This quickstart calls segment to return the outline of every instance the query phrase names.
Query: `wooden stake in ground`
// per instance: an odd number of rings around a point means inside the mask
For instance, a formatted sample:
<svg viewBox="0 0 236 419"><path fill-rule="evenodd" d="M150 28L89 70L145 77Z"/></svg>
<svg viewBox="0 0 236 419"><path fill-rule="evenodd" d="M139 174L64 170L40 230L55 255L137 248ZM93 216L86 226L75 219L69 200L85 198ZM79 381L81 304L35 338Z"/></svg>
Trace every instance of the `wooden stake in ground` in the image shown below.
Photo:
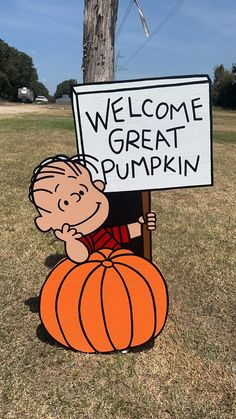
<svg viewBox="0 0 236 419"><path fill-rule="evenodd" d="M84 7L83 47L83 83L91 83L99 81L110 81L114 80L114 59L115 31L118 8L118 0L84 0ZM145 214L150 211L150 192L136 192L131 194L128 193L110 194L109 198L111 210L110 213L110 222L131 222L133 215L137 216L134 211L139 211ZM143 242L136 243L135 248L136 252L145 257L151 260L151 234L144 225L143 230ZM128 217L125 219L125 214Z"/></svg>

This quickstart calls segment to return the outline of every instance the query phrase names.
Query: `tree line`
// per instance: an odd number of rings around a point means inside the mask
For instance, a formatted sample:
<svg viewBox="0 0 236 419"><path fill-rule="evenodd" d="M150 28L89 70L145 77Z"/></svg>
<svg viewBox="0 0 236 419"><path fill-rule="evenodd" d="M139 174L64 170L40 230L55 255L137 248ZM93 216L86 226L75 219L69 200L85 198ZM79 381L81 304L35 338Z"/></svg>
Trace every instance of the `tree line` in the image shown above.
<svg viewBox="0 0 236 419"><path fill-rule="evenodd" d="M226 69L222 64L215 67L214 73L214 77L212 85L212 97L213 105L222 107L227 108L236 109L236 63L233 63L231 69Z"/></svg>
<svg viewBox="0 0 236 419"><path fill-rule="evenodd" d="M34 96L42 95L54 100L65 94L70 95L71 84L72 86L78 82L74 79L65 80L58 84L54 96L51 97L47 88L43 83L38 80L38 74L33 62L32 58L25 53L20 51L15 48L8 45L7 43L0 39L0 98L10 101L18 101L18 88L23 87L27 87L34 91ZM214 106L220 106L226 108L236 109L236 63L233 63L231 69L227 69L221 64L215 67L214 72L214 77L212 83L212 101Z"/></svg>
<svg viewBox="0 0 236 419"><path fill-rule="evenodd" d="M53 101L55 99L60 97L64 94L70 94L71 85L78 83L75 79L66 80L58 84L56 91L53 97L50 96L47 88L43 83L38 80L38 74L31 57L25 53L20 51L15 48L10 46L0 38L0 98L10 101L18 101L18 88L25 87L33 90L35 98L40 95L45 96Z"/></svg>
<svg viewBox="0 0 236 419"><path fill-rule="evenodd" d="M34 91L35 96L40 95L48 96L49 94L48 89L38 80L38 76L36 68L34 66L32 58L23 52L19 51L15 47L10 47L7 43L0 39L0 97L7 100L12 101L16 101L18 98L18 88L23 87L28 87Z"/></svg>

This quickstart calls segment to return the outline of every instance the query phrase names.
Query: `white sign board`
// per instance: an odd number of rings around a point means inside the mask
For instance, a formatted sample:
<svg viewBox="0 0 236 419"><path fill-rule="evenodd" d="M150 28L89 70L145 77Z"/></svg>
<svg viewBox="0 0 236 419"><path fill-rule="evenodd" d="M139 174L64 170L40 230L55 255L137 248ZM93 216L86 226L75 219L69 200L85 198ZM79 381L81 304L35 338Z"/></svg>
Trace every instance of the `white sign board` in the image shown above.
<svg viewBox="0 0 236 419"><path fill-rule="evenodd" d="M104 180L106 184L106 192L116 192L121 191L169 189L174 188L212 185L212 140L210 90L210 81L208 76L185 76L176 78L151 79L92 84L73 86L72 102L77 135L78 151L81 156L81 162L85 164L91 172L94 180L99 179Z"/></svg>

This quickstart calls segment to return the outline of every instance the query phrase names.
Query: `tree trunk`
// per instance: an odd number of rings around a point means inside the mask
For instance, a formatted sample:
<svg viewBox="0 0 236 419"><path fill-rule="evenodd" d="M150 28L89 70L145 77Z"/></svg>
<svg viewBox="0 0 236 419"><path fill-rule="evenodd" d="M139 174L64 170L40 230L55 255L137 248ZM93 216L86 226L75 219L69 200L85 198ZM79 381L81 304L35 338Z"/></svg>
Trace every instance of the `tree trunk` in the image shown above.
<svg viewBox="0 0 236 419"><path fill-rule="evenodd" d="M110 81L114 79L114 53L115 33L115 29L118 7L118 0L84 0L84 24L83 47L83 79L84 83L89 83L99 81Z"/></svg>

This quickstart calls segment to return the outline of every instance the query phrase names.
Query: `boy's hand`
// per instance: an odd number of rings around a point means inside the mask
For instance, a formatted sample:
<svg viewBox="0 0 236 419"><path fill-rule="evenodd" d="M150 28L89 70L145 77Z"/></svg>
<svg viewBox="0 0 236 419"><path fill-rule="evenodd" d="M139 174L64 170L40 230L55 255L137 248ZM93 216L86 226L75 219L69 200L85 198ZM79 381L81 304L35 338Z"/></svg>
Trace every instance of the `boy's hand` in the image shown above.
<svg viewBox="0 0 236 419"><path fill-rule="evenodd" d="M61 230L55 230L54 233L56 237L65 242L65 247L66 253L69 259L76 263L81 263L85 262L88 258L89 255L87 247L79 240L83 235L81 232L77 232L76 228L71 228L69 224L64 224Z"/></svg>
<svg viewBox="0 0 236 419"><path fill-rule="evenodd" d="M78 232L77 231L75 228L72 228L68 225L70 224L64 224L61 230L55 230L54 233L56 237L65 242L68 242L75 239L79 239L83 236L82 233Z"/></svg>
<svg viewBox="0 0 236 419"><path fill-rule="evenodd" d="M138 220L140 224L144 224L145 223L148 230L155 230L156 228L156 213L154 212L150 212L146 214L145 219L144 218L142 215L139 219L140 220Z"/></svg>

